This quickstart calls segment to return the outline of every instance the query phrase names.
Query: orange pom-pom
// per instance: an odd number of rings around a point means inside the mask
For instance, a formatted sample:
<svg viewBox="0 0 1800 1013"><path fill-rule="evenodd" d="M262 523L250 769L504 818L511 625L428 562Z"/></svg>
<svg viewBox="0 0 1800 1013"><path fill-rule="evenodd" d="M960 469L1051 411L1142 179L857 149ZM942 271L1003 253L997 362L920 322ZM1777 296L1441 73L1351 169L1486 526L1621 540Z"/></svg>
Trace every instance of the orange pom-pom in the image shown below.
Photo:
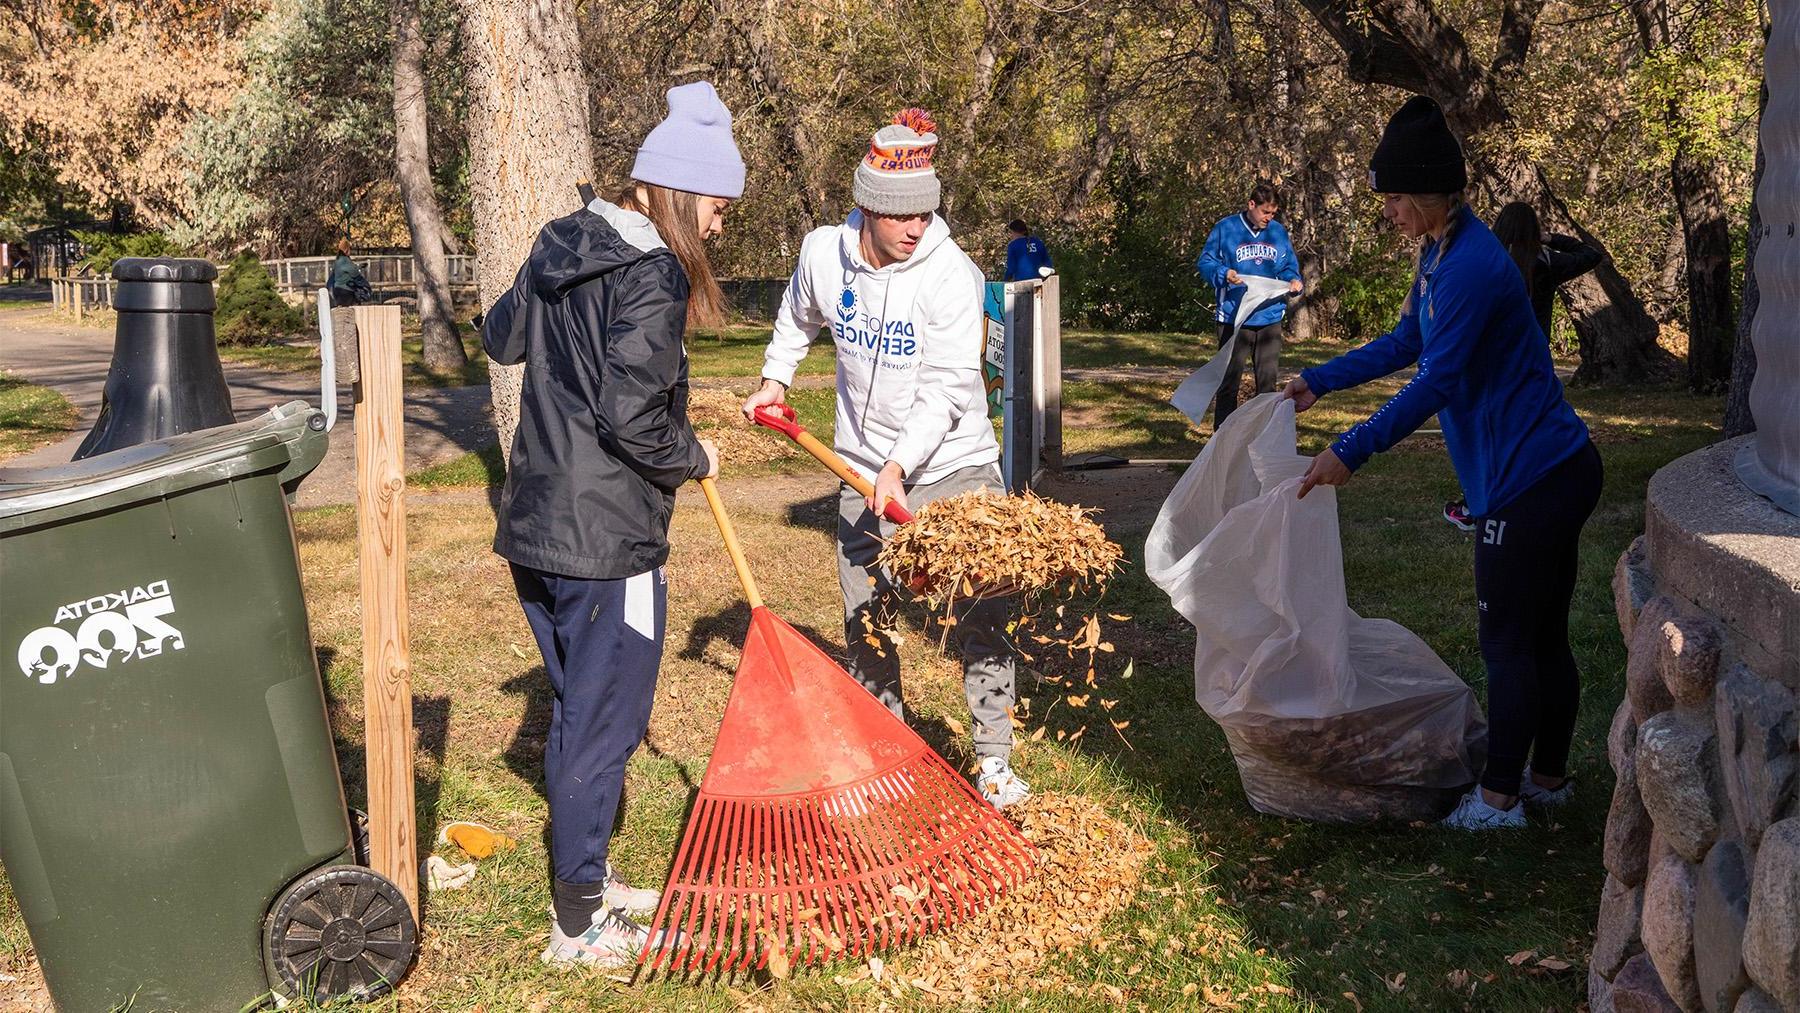
<svg viewBox="0 0 1800 1013"><path fill-rule="evenodd" d="M920 134L935 133L936 125L930 113L921 107L911 107L902 110L895 115L893 123L908 127Z"/></svg>

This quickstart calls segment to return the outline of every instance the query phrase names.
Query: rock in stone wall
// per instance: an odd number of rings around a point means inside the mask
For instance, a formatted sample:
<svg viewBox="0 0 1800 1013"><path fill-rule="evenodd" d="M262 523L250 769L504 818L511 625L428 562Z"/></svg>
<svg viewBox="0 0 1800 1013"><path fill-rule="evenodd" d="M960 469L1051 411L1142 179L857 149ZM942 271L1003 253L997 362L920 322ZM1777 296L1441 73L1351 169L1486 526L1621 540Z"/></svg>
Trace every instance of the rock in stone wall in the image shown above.
<svg viewBox="0 0 1800 1013"><path fill-rule="evenodd" d="M1642 939L1644 947L1668 994L1683 1011L1694 1013L1702 1008L1699 989L1695 976L1693 915L1695 898L1695 868L1678 856L1666 859L1651 869L1645 886L1642 922Z"/></svg>
<svg viewBox="0 0 1800 1013"><path fill-rule="evenodd" d="M1750 876L1746 851L1738 841L1725 840L1712 847L1696 878L1693 933L1696 982L1702 1002L1708 1013L1732 1013L1738 999L1750 984L1741 962L1748 910Z"/></svg>
<svg viewBox="0 0 1800 1013"><path fill-rule="evenodd" d="M1794 812L1796 781L1800 774L1800 719L1797 715L1795 695L1780 684L1757 678L1745 665L1734 665L1718 685L1715 710L1723 782L1735 819L1751 849L1757 848L1764 830L1772 823Z"/></svg>
<svg viewBox="0 0 1800 1013"><path fill-rule="evenodd" d="M1787 1013L1800 1013L1800 818L1790 818L1769 826L1757 854L1743 945L1743 960L1750 978Z"/></svg>
<svg viewBox="0 0 1800 1013"><path fill-rule="evenodd" d="M1616 778L1602 847L1606 874L1589 971L1590 1010L1626 1013L1800 1013L1800 656L1800 521L1753 502L1736 502L1749 494L1729 483L1727 443L1674 462L1651 481L1646 534L1619 559L1613 583L1620 630L1627 644L1626 693L1608 734L1607 751Z"/></svg>
<svg viewBox="0 0 1800 1013"><path fill-rule="evenodd" d="M1636 755L1636 771L1643 802L1654 823L1677 853L1690 862L1699 863L1719 834L1723 812L1723 793L1719 786L1715 732L1713 722L1684 711L1665 711L1650 718L1640 727Z"/></svg>

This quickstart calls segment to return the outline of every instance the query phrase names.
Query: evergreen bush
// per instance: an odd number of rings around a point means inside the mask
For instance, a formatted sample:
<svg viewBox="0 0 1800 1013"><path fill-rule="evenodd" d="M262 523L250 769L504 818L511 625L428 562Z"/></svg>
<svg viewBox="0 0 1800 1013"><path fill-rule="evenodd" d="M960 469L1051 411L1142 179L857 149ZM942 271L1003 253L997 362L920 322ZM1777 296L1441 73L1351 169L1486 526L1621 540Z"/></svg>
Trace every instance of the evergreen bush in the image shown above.
<svg viewBox="0 0 1800 1013"><path fill-rule="evenodd" d="M301 329L302 320L298 311L283 301L272 279L253 252L245 250L229 261L217 286L216 334L222 344L255 344L270 343Z"/></svg>

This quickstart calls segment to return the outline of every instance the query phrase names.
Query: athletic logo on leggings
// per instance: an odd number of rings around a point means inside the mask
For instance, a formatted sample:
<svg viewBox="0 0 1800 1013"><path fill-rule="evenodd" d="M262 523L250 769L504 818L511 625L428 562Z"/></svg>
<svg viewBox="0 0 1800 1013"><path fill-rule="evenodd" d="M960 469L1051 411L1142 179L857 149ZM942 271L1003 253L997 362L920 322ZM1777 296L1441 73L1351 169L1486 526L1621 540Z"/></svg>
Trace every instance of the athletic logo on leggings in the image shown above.
<svg viewBox="0 0 1800 1013"><path fill-rule="evenodd" d="M1507 522L1503 520L1487 519L1484 524L1484 532L1483 543L1491 545L1501 545L1503 541L1504 531Z"/></svg>

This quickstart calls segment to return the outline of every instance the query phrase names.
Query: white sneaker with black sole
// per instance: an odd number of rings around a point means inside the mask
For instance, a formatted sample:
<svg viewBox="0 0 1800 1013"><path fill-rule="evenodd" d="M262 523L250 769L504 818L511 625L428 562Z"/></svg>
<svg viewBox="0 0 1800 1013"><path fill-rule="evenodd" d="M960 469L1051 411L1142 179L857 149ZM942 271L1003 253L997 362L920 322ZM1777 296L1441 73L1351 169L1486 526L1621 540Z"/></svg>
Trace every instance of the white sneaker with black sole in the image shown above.
<svg viewBox="0 0 1800 1013"><path fill-rule="evenodd" d="M1482 795L1481 789L1477 786L1469 791L1459 802L1455 810L1441 821L1441 825L1449 828L1474 831L1524 828L1526 823L1522 802L1517 802L1509 809L1501 810L1486 802Z"/></svg>
<svg viewBox="0 0 1800 1013"><path fill-rule="evenodd" d="M1023 801L1030 796L1030 785L1011 770L1009 761L1006 757L990 756L981 759L975 783L983 798L998 809L1003 809Z"/></svg>
<svg viewBox="0 0 1800 1013"><path fill-rule="evenodd" d="M1536 784L1532 779L1532 770L1527 766L1521 782L1520 796L1523 802L1542 807L1554 807L1563 805L1571 800L1574 790L1574 778L1565 776L1563 783L1555 789L1548 789Z"/></svg>

